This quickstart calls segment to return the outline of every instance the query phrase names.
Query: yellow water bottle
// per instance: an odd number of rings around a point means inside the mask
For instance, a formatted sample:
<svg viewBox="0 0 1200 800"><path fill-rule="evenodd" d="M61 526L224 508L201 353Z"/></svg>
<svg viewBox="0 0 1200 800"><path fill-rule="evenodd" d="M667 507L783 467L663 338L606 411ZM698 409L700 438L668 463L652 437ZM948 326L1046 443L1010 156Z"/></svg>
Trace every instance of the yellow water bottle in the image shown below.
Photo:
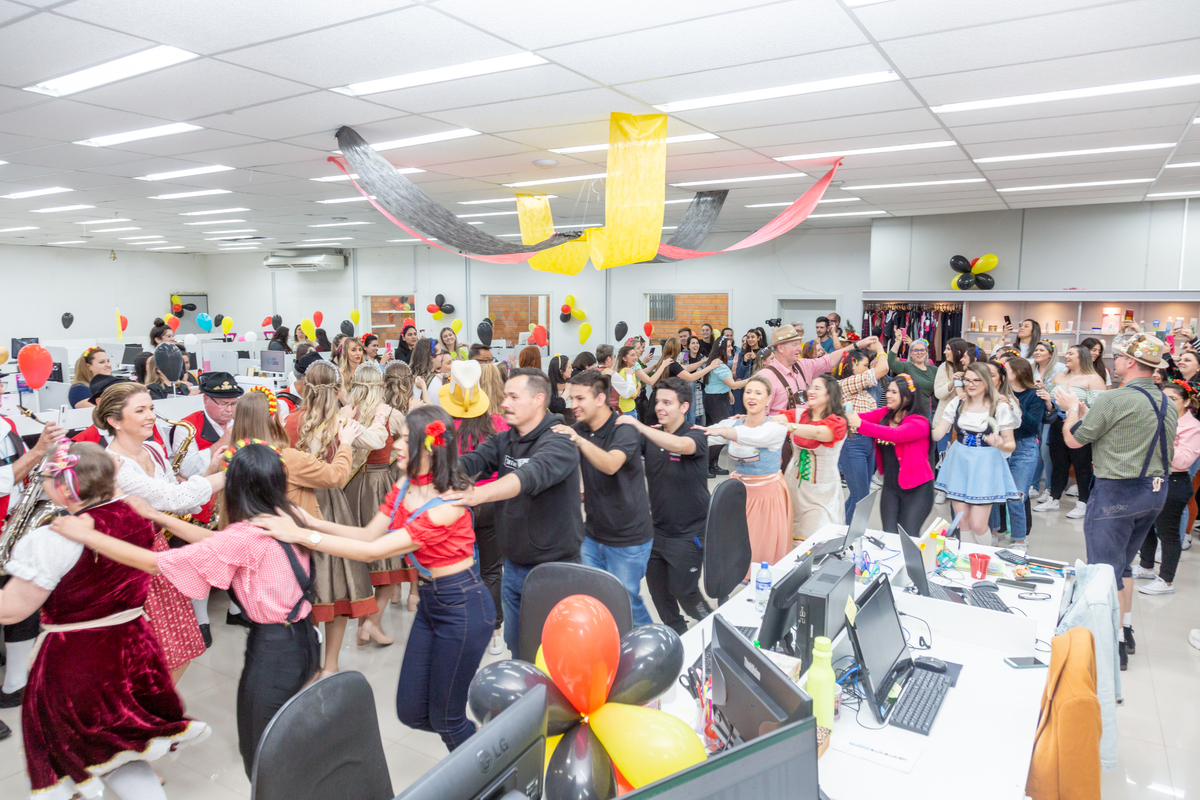
<svg viewBox="0 0 1200 800"><path fill-rule="evenodd" d="M808 672L807 691L812 700L814 714L818 725L829 729L833 727L834 711L834 695L835 677L831 659L831 640L826 637L815 637L813 648L813 660Z"/></svg>

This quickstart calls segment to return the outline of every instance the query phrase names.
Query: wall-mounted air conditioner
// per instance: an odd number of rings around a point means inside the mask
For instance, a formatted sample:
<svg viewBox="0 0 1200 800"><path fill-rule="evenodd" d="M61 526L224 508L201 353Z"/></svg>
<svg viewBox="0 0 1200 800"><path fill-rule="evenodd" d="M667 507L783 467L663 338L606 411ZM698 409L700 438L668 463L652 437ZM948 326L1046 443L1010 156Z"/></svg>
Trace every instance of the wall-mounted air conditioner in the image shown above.
<svg viewBox="0 0 1200 800"><path fill-rule="evenodd" d="M277 271L317 271L344 270L346 266L346 256L339 253L316 253L309 251L297 250L295 251L274 251L264 258L264 265L268 270Z"/></svg>

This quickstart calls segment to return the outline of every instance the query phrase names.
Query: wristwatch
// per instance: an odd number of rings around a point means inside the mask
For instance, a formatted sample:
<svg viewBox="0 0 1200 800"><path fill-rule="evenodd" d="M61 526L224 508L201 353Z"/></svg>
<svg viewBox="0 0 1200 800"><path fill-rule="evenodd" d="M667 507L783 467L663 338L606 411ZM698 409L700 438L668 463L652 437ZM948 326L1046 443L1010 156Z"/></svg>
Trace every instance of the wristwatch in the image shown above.
<svg viewBox="0 0 1200 800"><path fill-rule="evenodd" d="M319 532L311 531L308 539L309 543L314 547L320 544L322 540L322 536Z"/></svg>

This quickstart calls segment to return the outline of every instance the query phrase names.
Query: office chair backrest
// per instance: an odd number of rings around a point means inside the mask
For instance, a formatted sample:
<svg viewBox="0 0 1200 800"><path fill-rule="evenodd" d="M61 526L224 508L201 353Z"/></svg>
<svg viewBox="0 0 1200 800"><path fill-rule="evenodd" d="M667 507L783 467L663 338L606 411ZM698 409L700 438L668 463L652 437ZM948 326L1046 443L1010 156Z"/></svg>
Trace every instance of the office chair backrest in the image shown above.
<svg viewBox="0 0 1200 800"><path fill-rule="evenodd" d="M361 673L349 671L338 673L309 685L283 705L268 725L257 748L252 777L252 800L391 800L394 796L380 735L373 693L367 680Z"/></svg>
<svg viewBox="0 0 1200 800"><path fill-rule="evenodd" d="M629 596L620 580L606 571L574 563L547 563L536 566L527 576L522 591L519 622L519 658L530 663L535 661L545 621L555 606L566 597L579 594L594 597L606 606L615 619L619 634L623 636L633 628L632 611Z"/></svg>
<svg viewBox="0 0 1200 800"><path fill-rule="evenodd" d="M704 590L708 596L723 602L736 587L744 580L750 568L751 551L746 513L746 488L740 481L729 479L718 484L711 497L706 529L704 559Z"/></svg>

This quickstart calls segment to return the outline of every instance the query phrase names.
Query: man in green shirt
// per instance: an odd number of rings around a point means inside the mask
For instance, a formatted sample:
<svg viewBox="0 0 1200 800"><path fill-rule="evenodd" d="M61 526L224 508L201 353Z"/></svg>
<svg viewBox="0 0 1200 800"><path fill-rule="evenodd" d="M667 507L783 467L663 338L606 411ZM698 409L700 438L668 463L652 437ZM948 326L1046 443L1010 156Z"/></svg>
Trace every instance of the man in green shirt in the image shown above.
<svg viewBox="0 0 1200 800"><path fill-rule="evenodd" d="M1126 669L1128 653L1133 651L1131 615L1133 585L1131 563L1165 502L1178 415L1174 406L1153 383L1153 371L1162 365L1163 342L1142 332L1114 339L1114 375L1122 382L1119 388L1101 393L1088 409L1071 389L1059 386L1053 398L1066 413L1063 431L1064 442L1073 449L1092 444L1094 481L1083 523L1088 563L1110 563L1116 577L1125 640L1119 643L1121 669Z"/></svg>

